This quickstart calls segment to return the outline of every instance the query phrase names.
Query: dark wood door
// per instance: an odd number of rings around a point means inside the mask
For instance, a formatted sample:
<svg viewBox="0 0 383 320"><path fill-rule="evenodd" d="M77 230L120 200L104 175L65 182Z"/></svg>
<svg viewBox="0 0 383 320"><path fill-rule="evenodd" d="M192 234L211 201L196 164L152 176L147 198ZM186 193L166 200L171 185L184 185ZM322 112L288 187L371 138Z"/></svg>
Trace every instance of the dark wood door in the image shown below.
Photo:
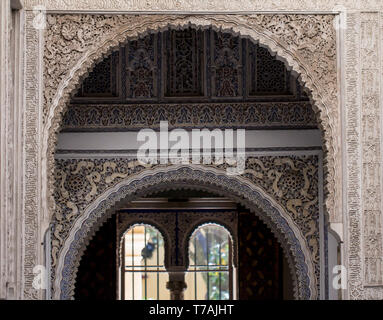
<svg viewBox="0 0 383 320"><path fill-rule="evenodd" d="M239 215L239 296L240 300L258 300L283 299L283 282L282 265L283 261L281 248L271 231L257 216L247 211L241 211Z"/></svg>
<svg viewBox="0 0 383 320"><path fill-rule="evenodd" d="M77 275L75 290L75 300L116 300L116 285L117 281L116 268L116 227L115 216L103 224L90 242L82 257Z"/></svg>

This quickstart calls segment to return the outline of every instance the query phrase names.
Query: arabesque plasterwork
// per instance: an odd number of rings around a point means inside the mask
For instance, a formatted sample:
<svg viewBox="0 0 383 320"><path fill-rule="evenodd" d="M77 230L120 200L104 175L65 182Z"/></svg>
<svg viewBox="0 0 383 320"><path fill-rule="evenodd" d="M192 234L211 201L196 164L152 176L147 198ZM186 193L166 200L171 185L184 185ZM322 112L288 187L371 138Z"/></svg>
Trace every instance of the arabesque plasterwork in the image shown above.
<svg viewBox="0 0 383 320"><path fill-rule="evenodd" d="M138 130L146 128L158 129L162 118L168 119L169 128L228 128L234 127L247 129L272 128L311 129L317 127L316 117L309 102L295 102L279 103L265 102L263 103L221 103L195 104L163 104L105 105L71 105L63 120L62 127L66 132L76 131L106 130L110 129L119 130Z"/></svg>
<svg viewBox="0 0 383 320"><path fill-rule="evenodd" d="M40 56L39 51L39 32L32 27L33 19L33 15L27 15L26 20L27 27L26 36L26 53L29 57L26 61L26 97L27 105L25 114L24 161L24 185L25 193L23 201L24 227L24 244L23 271L25 283L22 295L26 299L41 299L41 293L33 289L32 284L34 278L33 269L36 265L40 264L38 243L39 239L38 235L39 229L39 216L38 214L40 205L39 200L40 196L38 175L40 162L38 154L40 133L38 128L41 114L39 99L39 76L40 72L39 63Z"/></svg>
<svg viewBox="0 0 383 320"><path fill-rule="evenodd" d="M257 208L265 213L261 218L275 234L284 251L289 262L290 271L293 277L295 297L301 299L315 299L317 295L317 284L313 262L310 256L306 243L298 227L287 213L270 197L259 188L241 177L227 176L224 171L204 166L186 165L175 165L167 167L160 167L145 171L124 179L113 187L108 189L102 194L89 206L85 210L75 222L67 240L64 242L62 250L57 261L56 272L53 289L55 298L72 299L74 290L76 272L82 255L88 242L102 223L117 210L125 205L127 201L146 194L163 190L176 190L180 188L188 188L213 192L220 194L230 194L232 198L251 210Z"/></svg>
<svg viewBox="0 0 383 320"><path fill-rule="evenodd" d="M177 0L149 0L145 1L135 0L85 0L81 1L71 0L25 0L25 6L30 9L37 5L41 5L45 6L47 10L90 10L119 11L123 10L130 11L190 11L194 12L203 11L222 12L255 11L290 11L294 10L301 11L337 11L341 7L351 10L378 10L383 8L382 2L378 0L329 0L325 1L321 0L298 0L294 1L286 0L274 0L270 1L254 0L215 0L211 1L197 0L187 0L183 1Z"/></svg>
<svg viewBox="0 0 383 320"><path fill-rule="evenodd" d="M135 159L69 159L67 160L56 160L55 180L56 184L55 198L57 205L53 221L52 238L52 268L53 282L58 276L57 269L64 253L63 248L66 243L70 244L74 226L79 224L84 215L98 198L124 181L145 172L151 172L159 167L166 167L166 165L150 165L146 168ZM263 157L251 157L247 159L245 172L241 178L256 186L260 187L264 192L272 197L287 213L289 217L299 229L306 242L305 246L310 250L310 261L314 267L315 277L312 281L318 284L320 280L320 260L319 215L318 156L265 156ZM215 167L225 174L225 165L208 165L207 167ZM86 244L93 234L87 234L84 239ZM172 188L173 184L163 183L162 187ZM267 220L270 213L265 211L263 218ZM202 179L198 185L203 186L205 182ZM107 216L102 216L98 226ZM81 256L78 251L76 254Z"/></svg>
<svg viewBox="0 0 383 320"><path fill-rule="evenodd" d="M383 34L383 29L381 23L383 17L381 13L376 12L348 13L347 20L346 54L347 60L346 79L347 89L346 93L347 103L346 116L348 129L346 133L347 141L347 155L348 183L347 194L348 198L347 207L347 233L345 253L349 256L347 262L349 290L349 297L353 299L383 299L382 258L383 253L382 248L382 189L381 176L382 172L381 137L381 121L382 117L381 104L381 80L382 70L380 45ZM375 27L380 24L380 28Z"/></svg>
<svg viewBox="0 0 383 320"><path fill-rule="evenodd" d="M336 38L332 15L220 15L210 16L148 15L132 16L114 15L110 16L96 15L58 15L48 14L48 27L45 33L44 80L45 84L44 130L43 143L47 156L43 161L48 167L43 181L48 181L49 211L53 212L54 204L53 197L53 174L54 164L53 157L56 141L56 135L61 126L62 114L66 109L70 94L79 84L80 79L84 77L94 64L114 48L128 39L170 26L177 27L192 25L199 27L210 26L247 36L260 42L286 61L290 67L301 75L301 80L311 92L315 110L318 114L321 128L323 128L326 154L325 160L326 188L331 191L326 198L326 205L331 222L341 221L341 193L340 180L339 115L337 93Z"/></svg>

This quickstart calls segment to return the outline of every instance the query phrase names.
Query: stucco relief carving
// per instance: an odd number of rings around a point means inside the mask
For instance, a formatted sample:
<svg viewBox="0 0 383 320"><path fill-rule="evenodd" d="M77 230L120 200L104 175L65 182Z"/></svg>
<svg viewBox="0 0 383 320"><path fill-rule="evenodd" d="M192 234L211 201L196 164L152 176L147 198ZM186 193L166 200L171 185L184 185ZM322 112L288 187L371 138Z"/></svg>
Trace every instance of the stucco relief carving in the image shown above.
<svg viewBox="0 0 383 320"><path fill-rule="evenodd" d="M381 178L382 174L381 139L381 114L379 101L380 95L380 87L381 71L379 67L380 49L379 43L380 39L379 34L379 28L375 28L379 23L379 13L361 13L361 65L362 95L361 114L362 136L362 177L363 221L364 283L367 285L383 285L383 257L382 218L382 203L381 195L382 189Z"/></svg>
<svg viewBox="0 0 383 320"><path fill-rule="evenodd" d="M164 190L176 190L183 188L209 191L222 195L229 195L233 199L255 213L259 210L263 213L260 217L272 231L281 245L287 257L294 284L294 294L296 298L305 299L316 299L318 292L318 284L314 264L306 242L299 228L288 213L270 196L249 180L240 176L234 177L227 176L224 170L208 166L182 165L174 165L170 166L158 166L149 170L144 170L127 178L107 189L88 206L75 222L69 235L64 244L60 254L56 268L56 277L53 281L55 298L68 299L73 298L75 276L79 265L81 256L90 240L102 223L116 211L125 206L127 201Z"/></svg>
<svg viewBox="0 0 383 320"><path fill-rule="evenodd" d="M316 117L309 102L296 102L278 103L269 102L265 103L217 103L163 104L153 104L105 105L71 105L63 120L62 127L64 131L98 129L102 131L106 129L137 130L144 128L159 128L160 120L164 118L168 120L170 128L228 128L239 127L247 129L262 128L281 128L304 129L317 127Z"/></svg>
<svg viewBox="0 0 383 320"><path fill-rule="evenodd" d="M39 112L39 102L38 100L39 86L38 76L39 72L39 35L37 30L32 27L33 15L27 13L26 18L27 31L26 32L26 54L29 58L26 61L26 86L25 90L27 103L25 107L24 118L25 124L24 141L24 184L25 192L23 204L24 216L24 243L23 270L25 282L22 297L25 299L40 299L39 291L33 290L32 283L34 276L33 269L38 263L38 248L39 218L37 213L39 212L39 200L40 194L38 184L39 164L38 151L39 145L38 141L39 135L38 126L40 113Z"/></svg>
<svg viewBox="0 0 383 320"><path fill-rule="evenodd" d="M273 10L277 11L282 10L296 10L300 11L305 10L311 11L316 10L321 11L328 10L332 10L340 5L344 6L351 10L359 9L370 10L374 9L377 10L382 8L382 2L379 0L329 0L325 1L321 0L274 0L270 1L254 0L217 0L213 1L197 0L148 0L144 1L136 0L85 0L81 1L71 0L25 0L25 6L30 9L37 5L44 5L51 10L114 10L118 11L122 10L135 11L198 11L223 11L221 12L229 11L262 10L269 11Z"/></svg>
<svg viewBox="0 0 383 320"><path fill-rule="evenodd" d="M379 68L380 49L377 44L383 35L382 26L376 27L379 23L378 13L349 13L347 17L346 42L346 98L347 108L345 109L347 122L347 174L348 186L347 193L348 201L347 205L348 229L348 235L346 241L348 277L348 299L383 299L381 280L382 272L379 265L382 254L381 233L381 171L380 136L379 129L375 122L381 120L381 114L378 95L381 70Z"/></svg>
<svg viewBox="0 0 383 320"><path fill-rule="evenodd" d="M359 160L361 156L359 148L360 131L359 98L358 81L355 81L355 75L359 75L359 49L360 31L358 27L359 21L359 14L356 13L347 15L347 28L346 47L347 45L346 57L349 62L346 67L347 97L346 102L348 106L346 109L347 128L351 128L347 131L347 145L348 171L347 175L348 183L354 187L347 189L348 205L348 221L349 235L347 240L349 243L348 247L350 258L348 262L348 276L350 280L349 296L354 299L361 299L363 294L361 268L361 252L362 248L360 239L361 235L360 214L360 195L359 191L361 178L360 175Z"/></svg>
<svg viewBox="0 0 383 320"><path fill-rule="evenodd" d="M320 273L319 228L318 175L318 156L293 156L279 157L265 156L248 158L244 178L263 189L266 193L273 197L286 211L299 228L307 243L314 268L317 284L319 284ZM56 187L55 198L57 205L54 220L54 225L52 237L52 275L55 276L55 269L62 247L73 227L86 209L96 198L128 177L146 171L144 167L135 160L119 159L108 160L100 159L91 160L71 159L69 160L56 160L56 169L55 173ZM225 165L215 166L224 172ZM153 165L152 169L163 165Z"/></svg>
<svg viewBox="0 0 383 320"><path fill-rule="evenodd" d="M70 94L88 72L92 66L111 50L129 38L144 34L151 30L157 30L171 26L180 27L192 24L196 26L211 26L247 36L267 46L285 60L290 67L301 75L301 80L311 92L324 134L326 157L325 161L326 187L331 191L326 197L326 206L332 222L341 222L341 191L339 141L339 112L336 92L337 84L336 61L336 39L332 15L279 15L193 16L157 15L153 16L85 15L52 15L48 16L48 27L46 34L44 65L45 69L45 91L44 132L43 143L47 157L42 159L48 170L43 170L43 178L48 180L49 211L54 212L53 185L54 153L57 133L61 125L62 114L66 109Z"/></svg>

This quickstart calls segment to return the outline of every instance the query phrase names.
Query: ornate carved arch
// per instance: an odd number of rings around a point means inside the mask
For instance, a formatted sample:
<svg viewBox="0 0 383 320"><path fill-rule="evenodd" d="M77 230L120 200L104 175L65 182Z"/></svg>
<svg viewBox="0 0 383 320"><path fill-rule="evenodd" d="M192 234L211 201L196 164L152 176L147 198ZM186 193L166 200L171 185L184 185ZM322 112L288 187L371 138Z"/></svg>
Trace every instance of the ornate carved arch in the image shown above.
<svg viewBox="0 0 383 320"><path fill-rule="evenodd" d="M284 61L286 65L300 75L300 79L308 89L323 132L325 159L326 188L332 192L326 195L326 205L330 222L341 222L341 188L339 116L337 93L336 41L332 15L261 15L190 15L141 15L137 16L69 15L49 15L44 59L45 71L45 100L42 159L43 192L47 195L47 201L43 203L44 217L49 217L53 214L55 205L53 197L54 187L54 153L61 121L71 94L96 63L121 44L132 38L169 27L180 28L191 25L200 28L208 26L248 37L266 47Z"/></svg>
<svg viewBox="0 0 383 320"><path fill-rule="evenodd" d="M299 228L281 206L261 189L243 178L235 176L226 176L225 171L197 165L175 165L164 168L149 169L125 179L114 187L108 189L92 203L75 223L59 254L55 281L53 285L55 299L69 299L73 298L76 272L82 255L87 245L99 227L121 206L135 198L155 192L161 189L188 188L211 191L228 196L248 208L254 213L255 208L259 208L263 214L260 218L265 222L272 231L281 245L288 260L294 283L294 293L296 298L303 299L314 299L318 296L314 266L310 256L310 252Z"/></svg>

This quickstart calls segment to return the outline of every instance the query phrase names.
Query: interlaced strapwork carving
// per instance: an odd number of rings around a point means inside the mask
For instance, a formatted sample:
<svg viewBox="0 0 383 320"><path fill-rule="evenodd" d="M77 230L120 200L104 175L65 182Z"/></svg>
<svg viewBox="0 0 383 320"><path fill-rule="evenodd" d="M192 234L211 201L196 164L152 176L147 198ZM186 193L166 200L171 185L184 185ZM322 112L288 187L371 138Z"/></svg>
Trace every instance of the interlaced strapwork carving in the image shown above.
<svg viewBox="0 0 383 320"><path fill-rule="evenodd" d="M108 97L114 102L138 101L147 100L159 102L176 100L178 102L211 98L223 101L241 101L245 100L258 101L262 100L277 101L308 101L308 97L304 93L302 87L286 68L284 64L271 55L269 51L248 39L244 39L226 32L215 31L211 28L203 30L189 28L184 30L168 30L129 41L96 65L93 70L84 81L78 94L73 96L73 101L77 103L92 103ZM126 87L126 91L120 96L116 96L117 89ZM126 55L126 60L120 60L119 56Z"/></svg>

